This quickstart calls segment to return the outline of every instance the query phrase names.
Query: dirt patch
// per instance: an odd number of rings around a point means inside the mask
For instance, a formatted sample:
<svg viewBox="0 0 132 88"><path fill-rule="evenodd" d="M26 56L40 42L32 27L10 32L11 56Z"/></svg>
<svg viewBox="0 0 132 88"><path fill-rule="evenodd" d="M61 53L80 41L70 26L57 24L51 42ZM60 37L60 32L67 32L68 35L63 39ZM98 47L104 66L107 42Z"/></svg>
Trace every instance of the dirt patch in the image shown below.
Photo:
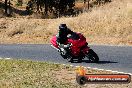
<svg viewBox="0 0 132 88"><path fill-rule="evenodd" d="M5 22L1 22L0 25L0 29L6 29L7 27Z"/></svg>
<svg viewBox="0 0 132 88"><path fill-rule="evenodd" d="M13 36L22 34L23 32L23 30L11 30L8 34L9 37L13 37Z"/></svg>
<svg viewBox="0 0 132 88"><path fill-rule="evenodd" d="M62 80L62 79L73 82L74 84L76 77L76 70L77 70L75 67L73 71L73 69L69 70L71 69L66 70L66 68L68 66L64 66L66 67L62 69L58 71L53 71L54 75L56 75L56 77L58 80ZM109 71L105 71L90 69L85 69L87 74L119 74L117 73L113 73Z"/></svg>
<svg viewBox="0 0 132 88"><path fill-rule="evenodd" d="M0 8L0 18L4 17L4 10Z"/></svg>

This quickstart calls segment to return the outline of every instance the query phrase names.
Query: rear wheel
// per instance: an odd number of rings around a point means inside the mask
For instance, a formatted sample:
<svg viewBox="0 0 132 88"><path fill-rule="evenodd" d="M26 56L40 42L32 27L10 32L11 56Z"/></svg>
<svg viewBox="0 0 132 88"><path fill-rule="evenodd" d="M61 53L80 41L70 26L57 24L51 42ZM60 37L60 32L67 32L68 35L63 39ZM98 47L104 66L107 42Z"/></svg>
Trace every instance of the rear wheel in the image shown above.
<svg viewBox="0 0 132 88"><path fill-rule="evenodd" d="M83 58L85 57L78 57L78 63L81 63Z"/></svg>
<svg viewBox="0 0 132 88"><path fill-rule="evenodd" d="M83 60L79 58L78 61L78 63L81 63L82 61Z"/></svg>
<svg viewBox="0 0 132 88"><path fill-rule="evenodd" d="M99 62L99 58L97 54L96 54L91 48L86 56L90 61L90 62L94 63L98 63Z"/></svg>

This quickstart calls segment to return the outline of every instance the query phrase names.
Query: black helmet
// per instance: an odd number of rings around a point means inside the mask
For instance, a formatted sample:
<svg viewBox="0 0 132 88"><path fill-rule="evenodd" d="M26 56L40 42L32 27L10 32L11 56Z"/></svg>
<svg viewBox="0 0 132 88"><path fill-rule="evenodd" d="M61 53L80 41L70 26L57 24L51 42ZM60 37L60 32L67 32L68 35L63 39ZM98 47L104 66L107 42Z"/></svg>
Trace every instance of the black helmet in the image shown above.
<svg viewBox="0 0 132 88"><path fill-rule="evenodd" d="M67 28L66 24L60 24L59 28L60 30L63 29L67 29Z"/></svg>

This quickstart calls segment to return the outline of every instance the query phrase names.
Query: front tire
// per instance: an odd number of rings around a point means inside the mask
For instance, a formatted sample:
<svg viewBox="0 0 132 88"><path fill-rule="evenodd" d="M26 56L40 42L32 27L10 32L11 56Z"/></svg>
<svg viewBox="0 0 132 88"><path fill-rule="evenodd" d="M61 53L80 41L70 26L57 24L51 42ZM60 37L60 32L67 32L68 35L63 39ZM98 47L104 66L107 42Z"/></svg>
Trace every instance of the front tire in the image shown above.
<svg viewBox="0 0 132 88"><path fill-rule="evenodd" d="M67 55L59 54L65 59L67 59L67 61L72 63L73 62L73 58L69 55Z"/></svg>
<svg viewBox="0 0 132 88"><path fill-rule="evenodd" d="M96 54L91 48L86 56L90 61L90 62L94 63L98 63L99 62L99 58L97 54Z"/></svg>
<svg viewBox="0 0 132 88"><path fill-rule="evenodd" d="M67 57L65 55L61 54L60 55L65 59L67 59Z"/></svg>
<svg viewBox="0 0 132 88"><path fill-rule="evenodd" d="M65 59L67 59L67 61L72 63L73 62L73 58L71 54L69 49L62 49L64 50L60 50L61 56Z"/></svg>
<svg viewBox="0 0 132 88"><path fill-rule="evenodd" d="M73 57L70 55L67 56L67 61L72 63L73 61Z"/></svg>

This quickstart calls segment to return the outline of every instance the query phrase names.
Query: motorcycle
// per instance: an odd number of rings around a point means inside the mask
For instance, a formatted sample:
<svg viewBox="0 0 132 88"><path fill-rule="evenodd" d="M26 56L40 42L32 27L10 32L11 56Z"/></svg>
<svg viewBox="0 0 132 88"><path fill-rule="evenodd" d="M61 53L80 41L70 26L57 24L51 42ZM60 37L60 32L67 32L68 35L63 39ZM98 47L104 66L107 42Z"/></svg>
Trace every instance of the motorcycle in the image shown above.
<svg viewBox="0 0 132 88"><path fill-rule="evenodd" d="M56 38L57 40L56 36L53 36L50 41L51 42L51 46L52 46L56 49L57 49L60 54L63 58L68 60L68 62L74 62L75 58L76 60L77 58L78 62L82 62L82 61L86 56L90 62L94 63L98 63L99 59L98 55L91 49L90 48L88 45L87 41L86 43L86 38L80 33L78 33L74 32L73 34L69 36L68 34L68 39L65 44L65 45L69 45L69 47L62 47L58 46L57 42L56 44Z"/></svg>

